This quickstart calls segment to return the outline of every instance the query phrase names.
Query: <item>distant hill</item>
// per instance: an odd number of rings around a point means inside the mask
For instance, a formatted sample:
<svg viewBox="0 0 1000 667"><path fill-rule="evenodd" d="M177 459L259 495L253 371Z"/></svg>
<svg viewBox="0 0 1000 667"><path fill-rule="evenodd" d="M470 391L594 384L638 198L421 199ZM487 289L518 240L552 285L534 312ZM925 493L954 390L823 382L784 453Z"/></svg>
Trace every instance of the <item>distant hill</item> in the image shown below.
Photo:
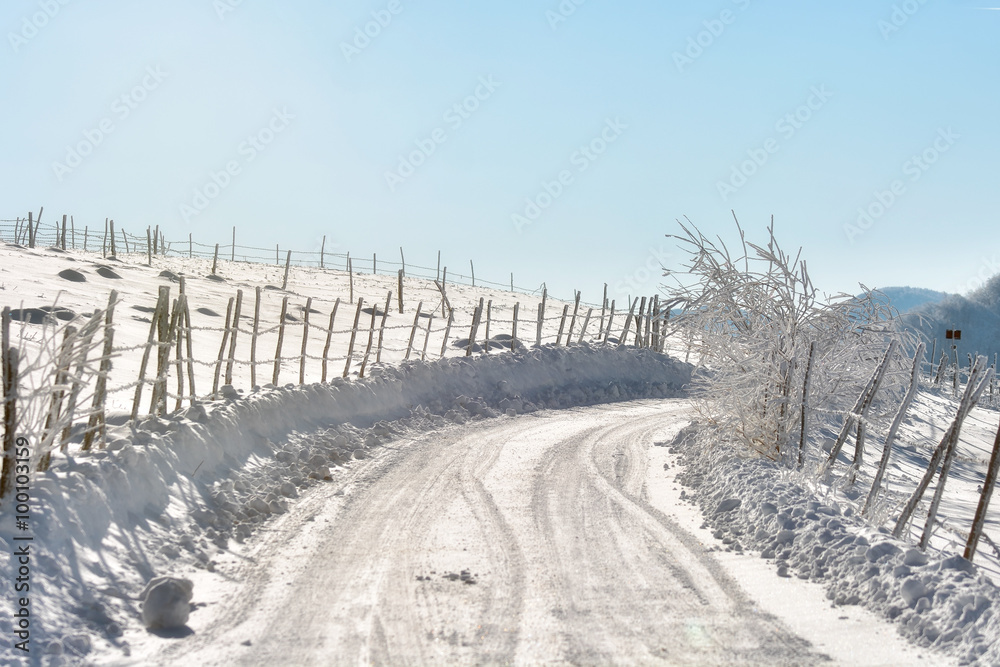
<svg viewBox="0 0 1000 667"><path fill-rule="evenodd" d="M928 343L928 356L933 340L937 340L937 358L947 346L945 335L946 329L960 329L963 337L957 343L960 356L964 362L967 353L988 355L992 363L994 354L1000 352L1000 273L966 296L943 293L925 289L906 287L892 287L880 290L888 296L891 302L901 314L901 320L904 326L925 336Z"/></svg>
<svg viewBox="0 0 1000 667"><path fill-rule="evenodd" d="M877 290L888 297L892 306L900 313L904 313L925 305L937 303L948 297L947 293L928 289L904 286L900 287L888 287Z"/></svg>

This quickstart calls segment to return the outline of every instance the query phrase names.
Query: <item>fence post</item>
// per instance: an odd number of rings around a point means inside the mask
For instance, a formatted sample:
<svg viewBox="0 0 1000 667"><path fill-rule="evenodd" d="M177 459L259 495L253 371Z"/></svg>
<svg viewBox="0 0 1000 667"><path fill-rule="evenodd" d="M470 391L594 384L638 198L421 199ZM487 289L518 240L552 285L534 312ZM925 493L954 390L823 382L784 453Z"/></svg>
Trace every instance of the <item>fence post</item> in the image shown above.
<svg viewBox="0 0 1000 667"><path fill-rule="evenodd" d="M259 286L255 288L255 301L250 352L250 361L251 387L257 387L256 376L256 347L259 329L261 297L261 289Z"/></svg>
<svg viewBox="0 0 1000 667"><path fill-rule="evenodd" d="M230 297L228 302L226 318L224 330L213 378L212 399L218 398L218 391L222 365L225 355L231 326L234 302L234 298Z"/></svg>
<svg viewBox="0 0 1000 667"><path fill-rule="evenodd" d="M359 373L359 378L363 378L365 369L367 364L374 341L375 322L378 311L377 306L377 302L373 302L372 307L372 314L369 327L369 336Z"/></svg>
<svg viewBox="0 0 1000 667"><path fill-rule="evenodd" d="M441 254L440 249L437 253L437 262L436 279L440 281L441 275Z"/></svg>
<svg viewBox="0 0 1000 667"><path fill-rule="evenodd" d="M588 308L587 314L586 314L582 328L579 335L578 343L583 343L586 330L594 308Z"/></svg>
<svg viewBox="0 0 1000 667"><path fill-rule="evenodd" d="M218 255L219 249L219 244L216 242L213 256L213 260L211 274L216 275Z"/></svg>
<svg viewBox="0 0 1000 667"><path fill-rule="evenodd" d="M308 297L305 308L303 318L303 326L302 341L300 355L300 363L299 384L302 385L304 384L308 335L309 325L309 318L312 302L312 297Z"/></svg>
<svg viewBox="0 0 1000 667"><path fill-rule="evenodd" d="M581 295L581 291L575 291L575 299L574 308L567 337L567 345L571 344L575 323L578 313Z"/></svg>
<svg viewBox="0 0 1000 667"><path fill-rule="evenodd" d="M626 320L618 345L620 347L625 344L632 319L634 316L634 310L639 301L639 297L636 297L631 303L629 311L626 316ZM610 323L609 325L609 333L610 331Z"/></svg>
<svg viewBox="0 0 1000 667"><path fill-rule="evenodd" d="M172 336L176 336L175 362L177 375L177 397L174 410L179 410L183 405L184 381L184 362L183 349L184 337L182 334L186 310L186 295L182 291L178 297L176 308L178 313L175 326L172 330Z"/></svg>
<svg viewBox="0 0 1000 667"><path fill-rule="evenodd" d="M536 342L536 347L540 347L542 343L543 314L544 312L544 303L539 303L537 310Z"/></svg>
<svg viewBox="0 0 1000 667"><path fill-rule="evenodd" d="M486 308L486 317L484 335L485 354L489 354L490 344L490 324L491 314L492 300L488 300Z"/></svg>
<svg viewBox="0 0 1000 667"><path fill-rule="evenodd" d="M641 300L639 310L635 317L636 327L636 347L643 347L643 335L644 315L646 304L646 297L642 297Z"/></svg>
<svg viewBox="0 0 1000 667"><path fill-rule="evenodd" d="M376 355L376 363L380 363L381 352L383 343L384 331L389 309L390 309L392 293L389 290L387 297L386 303L383 311L380 325L377 350Z"/></svg>
<svg viewBox="0 0 1000 667"><path fill-rule="evenodd" d="M466 356L471 356L479 323L482 316L484 300L481 296L478 305L474 311L470 330L470 334L467 347Z"/></svg>
<svg viewBox="0 0 1000 667"><path fill-rule="evenodd" d="M472 287L475 287L475 280L474 265L472 260L470 258L471 279L472 283Z"/></svg>
<svg viewBox="0 0 1000 667"><path fill-rule="evenodd" d="M349 375L349 371L352 359L354 345L356 339L363 302L363 297L359 297L357 305L356 312L351 332L345 366L343 376L346 379Z"/></svg>
<svg viewBox="0 0 1000 667"><path fill-rule="evenodd" d="M272 384L277 387L280 374L281 360L281 352L284 334L285 321L287 310L288 297L283 297L279 323L278 336L274 364L272 379Z"/></svg>
<svg viewBox="0 0 1000 667"><path fill-rule="evenodd" d="M233 314L232 331L230 338L230 345L225 376L225 384L232 384L233 372L235 361L237 338L239 323L241 315L241 308L243 296L243 290L238 288L236 298L235 309Z"/></svg>
<svg viewBox="0 0 1000 667"><path fill-rule="evenodd" d="M62 226L61 237L59 245L64 252L66 250L67 222L67 214L63 214L62 221Z"/></svg>
<svg viewBox="0 0 1000 667"><path fill-rule="evenodd" d="M402 268L398 272L398 313L403 314L403 280L404 272Z"/></svg>
<svg viewBox="0 0 1000 667"><path fill-rule="evenodd" d="M91 412L81 449L86 450L91 449L95 434L95 428L100 434L100 438L103 443L106 424L105 417L105 405L107 377L111 367L111 357L113 350L114 331L113 326L113 317L118 295L117 291L111 290L108 306L105 313L104 342L98 376L94 393Z"/></svg>
<svg viewBox="0 0 1000 667"><path fill-rule="evenodd" d="M189 397L190 406L196 404L196 395L194 365L194 359L192 341L192 329L189 304L185 293L184 298L184 313L185 333L187 356L188 375ZM183 295L183 276L181 279L181 291Z"/></svg>
<svg viewBox="0 0 1000 667"><path fill-rule="evenodd" d="M149 226L147 226L147 266L151 267L152 257L152 246L151 231Z"/></svg>
<svg viewBox="0 0 1000 667"><path fill-rule="evenodd" d="M87 253L88 247L89 225L85 225L83 251Z"/></svg>
<svg viewBox="0 0 1000 667"><path fill-rule="evenodd" d="M63 330L63 339L56 360L55 368L53 373L54 387L51 393L48 410L39 444L43 446L50 440L54 446L57 437L56 433L59 429L59 423L62 417L62 406L65 393L61 387L65 385L71 364L71 353L73 345L73 338L76 333L76 328L68 325ZM50 465L52 445L41 455L37 469L41 472L48 470Z"/></svg>
<svg viewBox="0 0 1000 667"><path fill-rule="evenodd" d="M616 300L612 299L609 312L608 319L606 327L603 332L603 341L606 345L608 337L610 334L611 329L615 312L615 301Z"/></svg>
<svg viewBox="0 0 1000 667"><path fill-rule="evenodd" d="M325 344L323 352L322 369L322 373L321 382L326 382L327 376L327 361L334 325L336 314L340 304L340 299L339 296L336 300L330 315Z"/></svg>
<svg viewBox="0 0 1000 667"><path fill-rule="evenodd" d="M350 297L350 303L354 303L354 295L353 274L352 261L348 252L347 263L347 270L349 275Z"/></svg>
<svg viewBox="0 0 1000 667"><path fill-rule="evenodd" d="M282 285L282 291L287 290L287 286L289 273L290 269L290 264L291 250L288 250L286 256L286 261L283 280Z"/></svg>
<svg viewBox="0 0 1000 667"><path fill-rule="evenodd" d="M423 344L421 356L421 360L425 360L430 335L432 327L432 323L434 318L434 313L432 310L428 315L428 323L424 341Z"/></svg>
<svg viewBox="0 0 1000 667"><path fill-rule="evenodd" d="M125 247L125 252L127 255L130 251L127 235L123 227L120 229L123 238L123 242Z"/></svg>
<svg viewBox="0 0 1000 667"><path fill-rule="evenodd" d="M410 335L404 359L408 360L410 357L419 321L422 305L422 301L420 301L416 310Z"/></svg>
<svg viewBox="0 0 1000 667"><path fill-rule="evenodd" d="M33 212L29 210L28 215L28 247L33 249L35 246L35 238L33 220Z"/></svg>
<svg viewBox="0 0 1000 667"><path fill-rule="evenodd" d="M4 430L2 475L0 475L0 500L10 496L14 489L17 435L16 437L17 423L16 407L18 382L19 350L9 345L9 321L10 307L3 307L3 341L2 383L4 400Z"/></svg>
<svg viewBox="0 0 1000 667"><path fill-rule="evenodd" d="M566 322L568 312L569 304L564 304L563 310L558 331L556 344L557 346L561 344L563 334Z"/></svg>
<svg viewBox="0 0 1000 667"><path fill-rule="evenodd" d="M373 253L373 275L377 275L377 262L376 253Z"/></svg>
<svg viewBox="0 0 1000 667"><path fill-rule="evenodd" d="M156 306L153 314L151 318L151 322L146 344L144 349L140 367L133 405L130 417L133 421L137 418L142 391L145 378L145 373L152 347L155 343L158 330L159 320L161 313L167 306L168 293L165 297L164 289L169 293L169 287L160 287Z"/></svg>
<svg viewBox="0 0 1000 667"><path fill-rule="evenodd" d="M511 271L510 278L510 290L513 294L514 290L514 283L513 274Z"/></svg>
<svg viewBox="0 0 1000 667"><path fill-rule="evenodd" d="M75 222L72 215L70 217L71 246L74 251L76 249L75 238Z"/></svg>
<svg viewBox="0 0 1000 667"><path fill-rule="evenodd" d="M983 530L987 510L1000 468L1000 427L998 429L985 479L982 486L982 491L975 516L964 553L964 558L971 561L975 554L979 540Z"/></svg>
<svg viewBox="0 0 1000 667"><path fill-rule="evenodd" d="M236 234L236 227L234 224L232 234L231 258L231 262L235 261Z"/></svg>
<svg viewBox="0 0 1000 667"><path fill-rule="evenodd" d="M517 324L519 309L519 302L516 302L513 309L512 325L511 346L510 345L511 353L515 351L516 342L517 334Z"/></svg>
<svg viewBox="0 0 1000 667"><path fill-rule="evenodd" d="M401 247L400 245L401 266L401 270L405 276L405 258L402 245Z"/></svg>
<svg viewBox="0 0 1000 667"><path fill-rule="evenodd" d="M801 470L804 464L804 452L807 429L806 429L808 405L808 400L810 385L812 367L814 359L816 342L811 340L810 345L806 368L805 367L800 413L800 436L798 454L798 468Z"/></svg>
<svg viewBox="0 0 1000 667"><path fill-rule="evenodd" d="M323 235L321 243L320 260L320 266L321 270L325 268L324 263L325 245L326 239L326 235Z"/></svg>
<svg viewBox="0 0 1000 667"><path fill-rule="evenodd" d="M441 358L444 357L448 341L450 334L450 329L454 321L454 309L449 307L448 317L444 334L444 338L442 342L441 354Z"/></svg>
<svg viewBox="0 0 1000 667"><path fill-rule="evenodd" d="M900 425L917 390L922 373L923 355L926 346L922 341L918 346L914 356L910 384L902 402L899 407L884 442L882 456L868 496L862 510L862 516L867 515L881 487L881 481L887 468L891 452L891 448Z"/></svg>

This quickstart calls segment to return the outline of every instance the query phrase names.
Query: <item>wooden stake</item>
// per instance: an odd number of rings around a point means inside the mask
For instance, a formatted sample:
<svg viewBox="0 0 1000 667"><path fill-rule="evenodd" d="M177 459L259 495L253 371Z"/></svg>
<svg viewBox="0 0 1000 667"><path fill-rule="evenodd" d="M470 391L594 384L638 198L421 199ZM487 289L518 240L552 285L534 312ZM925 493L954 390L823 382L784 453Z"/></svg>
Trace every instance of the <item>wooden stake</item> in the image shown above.
<svg viewBox="0 0 1000 667"><path fill-rule="evenodd" d="M557 346L561 344L563 334L566 322L568 312L569 304L564 304L564 306L558 332L556 344Z"/></svg>
<svg viewBox="0 0 1000 667"><path fill-rule="evenodd" d="M277 387L280 374L281 362L281 353L283 342L286 315L287 309L288 297L283 297L280 318L277 343L274 364L272 379L272 384Z"/></svg>
<svg viewBox="0 0 1000 667"><path fill-rule="evenodd" d="M184 362L183 349L184 337L182 334L186 310L186 294L180 293L176 307L179 313L175 339L175 361L177 377L177 397L174 410L178 410L183 406L184 383Z"/></svg>
<svg viewBox="0 0 1000 667"><path fill-rule="evenodd" d="M403 280L404 272L401 268L398 272L398 313L403 314Z"/></svg>
<svg viewBox="0 0 1000 667"><path fill-rule="evenodd" d="M363 302L363 298L359 297L353 325L351 331L345 367L343 377L346 378L349 376L349 371L351 364L353 352L356 336L358 331L359 321L362 309Z"/></svg>
<svg viewBox="0 0 1000 667"><path fill-rule="evenodd" d="M487 301L486 316L484 335L485 354L489 354L490 344L490 326L491 312L492 300Z"/></svg>
<svg viewBox="0 0 1000 667"><path fill-rule="evenodd" d="M100 435L100 442L103 443L106 428L105 411L106 390L108 374L110 370L114 336L113 321L114 310L118 296L117 291L112 290L109 297L108 306L105 313L104 342L99 370L88 425L84 437L81 449L87 450L91 448L96 435Z"/></svg>
<svg viewBox="0 0 1000 667"><path fill-rule="evenodd" d="M588 310L584 320L584 322L579 335L578 343L584 343L584 336L592 314L594 308L588 308Z"/></svg>
<svg viewBox="0 0 1000 667"><path fill-rule="evenodd" d="M519 302L516 302L513 311L512 324L511 347L510 345L511 353L515 351L516 342L517 334L517 324L519 309Z"/></svg>
<svg viewBox="0 0 1000 667"><path fill-rule="evenodd" d="M336 314L340 304L340 300L339 296L336 300L330 316L325 344L323 352L322 369L322 373L321 382L326 382L327 378L327 362L329 350L330 348Z"/></svg>
<svg viewBox="0 0 1000 667"><path fill-rule="evenodd" d="M326 235L323 235L321 244L320 259L320 266L321 270L325 268L324 265L324 259L325 247Z"/></svg>
<svg viewBox="0 0 1000 667"><path fill-rule="evenodd" d="M66 251L67 231L67 217L68 217L65 213L62 218L62 226L61 237L60 241L59 246L63 251Z"/></svg>
<svg viewBox="0 0 1000 667"><path fill-rule="evenodd" d="M235 261L236 236L236 226L233 226L232 234L231 257L231 262Z"/></svg>
<svg viewBox="0 0 1000 667"><path fill-rule="evenodd" d="M46 443L51 439L53 445L57 437L55 432L58 430L62 415L62 405L65 392L62 388L66 384L71 362L72 338L76 332L76 327L68 326L63 329L63 338L57 358L53 374L53 389L50 396L50 402L39 444L46 448L40 459L36 470L43 472L50 468L52 446L46 447ZM60 239L56 238L57 245Z"/></svg>
<svg viewBox="0 0 1000 667"><path fill-rule="evenodd" d="M211 272L212 275L216 275L217 269L217 264L219 249L219 244L216 242L213 257L213 262Z"/></svg>
<svg viewBox="0 0 1000 667"><path fill-rule="evenodd" d="M193 244L192 235L193 234L189 233L189 258L193 258Z"/></svg>
<svg viewBox="0 0 1000 667"><path fill-rule="evenodd" d="M72 215L70 217L71 243L71 246L74 251L76 249L75 236L75 222Z"/></svg>
<svg viewBox="0 0 1000 667"><path fill-rule="evenodd" d="M402 246L400 246L401 268L401 270L405 276L405 259Z"/></svg>
<svg viewBox="0 0 1000 667"><path fill-rule="evenodd" d="M187 357L189 395L189 401L192 406L197 402L197 395L195 385L194 358L192 344L192 329L189 304L185 294L184 297L184 311L185 333ZM183 290L183 278L181 284Z"/></svg>
<svg viewBox="0 0 1000 667"><path fill-rule="evenodd" d="M359 371L359 378L363 378L366 367L374 341L375 322L378 310L377 307L377 303L372 303L372 313L369 328L369 336L365 351Z"/></svg>
<svg viewBox="0 0 1000 667"><path fill-rule="evenodd" d="M256 376L256 347L259 328L261 297L261 289L259 286L255 288L255 301L250 352L250 361L251 387L257 387Z"/></svg>
<svg viewBox="0 0 1000 667"><path fill-rule="evenodd" d="M567 337L567 345L571 344L576 320L578 313L581 296L581 292L575 290L575 299L574 308Z"/></svg>
<svg viewBox="0 0 1000 667"><path fill-rule="evenodd" d="M983 531L987 511L1000 469L1000 428L998 428L991 456L978 505L964 553L964 558L970 561L974 558L978 543Z"/></svg>
<svg viewBox="0 0 1000 667"><path fill-rule="evenodd" d="M483 299L481 296L479 303L474 312L472 322L470 329L470 334L468 342L466 356L471 356L473 347L475 343L475 338L483 310Z"/></svg>
<svg viewBox="0 0 1000 667"><path fill-rule="evenodd" d="M474 265L472 260L470 258L471 279L472 283L472 287L475 287L475 280Z"/></svg>
<svg viewBox="0 0 1000 667"><path fill-rule="evenodd" d="M643 332L644 314L646 303L646 297L642 297L638 313L635 318L636 326L636 347L643 347L643 338L642 340Z"/></svg>
<svg viewBox="0 0 1000 667"><path fill-rule="evenodd" d="M604 329L603 342L606 344L611 331L615 309L615 300L612 300L611 304L606 328Z"/></svg>
<svg viewBox="0 0 1000 667"><path fill-rule="evenodd" d="M300 355L300 362L299 385L305 384L305 375L306 359L309 324L309 318L312 302L312 297L308 297L304 311L302 341Z"/></svg>
<svg viewBox="0 0 1000 667"><path fill-rule="evenodd" d="M353 276L352 261L348 252L347 263L347 270L349 275L350 295L350 303L354 303L354 293Z"/></svg>
<svg viewBox="0 0 1000 667"><path fill-rule="evenodd" d="M377 260L376 255L377 254L373 253L373 275L377 275Z"/></svg>
<svg viewBox="0 0 1000 667"><path fill-rule="evenodd" d="M378 343L376 355L376 363L380 363L381 352L382 350L384 333L386 321L391 303L392 292L389 291L384 309L382 315L379 331Z"/></svg>
<svg viewBox="0 0 1000 667"><path fill-rule="evenodd" d="M4 426L2 474L0 474L0 500L10 497L15 487L16 470L17 424L17 395L19 380L19 350L15 347L10 346L9 335L10 307L3 307L2 368L2 385L4 400Z"/></svg>
<svg viewBox="0 0 1000 667"><path fill-rule="evenodd" d="M430 312L428 318L428 323L422 350L421 356L421 360L425 360L429 339L431 333L432 327L432 323L434 316L434 312Z"/></svg>
<svg viewBox="0 0 1000 667"><path fill-rule="evenodd" d="M444 334L444 338L442 342L441 354L441 358L444 357L448 341L450 334L450 329L454 321L454 309L449 309L447 322Z"/></svg>
<svg viewBox="0 0 1000 667"><path fill-rule="evenodd" d="M153 387L150 409L151 414L163 414L166 410L167 384L169 369L169 358L172 345L172 333L179 312L175 302L172 313L167 304L170 304L169 287L164 286L159 288L165 292L165 306L161 313L158 325L157 374Z"/></svg>
<svg viewBox="0 0 1000 667"><path fill-rule="evenodd" d="M630 324L633 317L634 310L639 301L637 296L632 302L628 313L626 317L626 321L620 338L617 346L620 347L626 343L628 333ZM610 331L610 322L609 324L609 333Z"/></svg>
<svg viewBox="0 0 1000 667"><path fill-rule="evenodd" d="M404 359L409 360L418 325L422 306L422 301L420 301L416 310L410 335Z"/></svg>
<svg viewBox="0 0 1000 667"><path fill-rule="evenodd" d="M135 392L131 418L133 421L137 418L143 387L145 380L145 373L152 347L155 343L159 325L159 320L162 312L166 307L166 299L163 290L166 288L160 287L157 303L152 316L146 343L141 361L137 384Z"/></svg>
<svg viewBox="0 0 1000 667"><path fill-rule="evenodd" d="M232 318L234 302L234 298L230 297L228 303L225 325L221 344L214 373L212 395L213 400L218 398L219 383L222 365L226 351Z"/></svg>
<svg viewBox="0 0 1000 667"><path fill-rule="evenodd" d="M151 231L149 226L147 226L147 265L151 267L152 258L152 246Z"/></svg>
<svg viewBox="0 0 1000 667"><path fill-rule="evenodd" d="M544 312L544 301L538 304L537 311L536 342L536 347L540 347L542 343L543 314Z"/></svg>
<svg viewBox="0 0 1000 667"><path fill-rule="evenodd" d="M230 343L225 375L225 384L231 385L233 381L233 373L235 362L237 340L237 336L239 331L239 324L241 313L241 308L243 297L243 290L238 288L236 299L231 330Z"/></svg>
<svg viewBox="0 0 1000 667"><path fill-rule="evenodd" d="M283 280L282 285L282 291L287 290L287 286L289 273L290 269L290 262L291 250L288 250L286 256L286 261Z"/></svg>
<svg viewBox="0 0 1000 667"><path fill-rule="evenodd" d="M128 240L125 230L123 228L120 230L122 235L123 241L125 248L125 253L127 254L131 252L129 247Z"/></svg>

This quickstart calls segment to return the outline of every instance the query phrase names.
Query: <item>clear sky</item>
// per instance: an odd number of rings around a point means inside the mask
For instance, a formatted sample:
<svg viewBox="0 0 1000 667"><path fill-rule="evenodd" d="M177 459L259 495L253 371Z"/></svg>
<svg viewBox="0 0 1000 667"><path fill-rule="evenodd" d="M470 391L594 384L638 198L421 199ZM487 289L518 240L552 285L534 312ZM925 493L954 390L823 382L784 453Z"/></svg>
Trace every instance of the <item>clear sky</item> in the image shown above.
<svg viewBox="0 0 1000 667"><path fill-rule="evenodd" d="M744 0L690 3L594 0L470 2L391 0L327 3L311 0L184 0L137 2L103 0L5 0L0 12L0 219L45 207L45 218L71 212L79 225L102 226L106 216L135 233L158 223L169 238L227 243L236 224L241 243L312 250L326 233L329 249L396 259L401 245L409 262L433 266L439 249L451 271L467 272L471 258L480 277L534 287L545 281L558 296L581 288L587 301L598 301L604 281L613 296L652 292L661 279L649 268L681 259L665 234L677 231L675 219L687 215L705 231L733 238L732 208L752 239L761 239L771 214L786 250L802 247L817 286L826 291L855 291L859 281L871 286L910 285L963 293L1000 269L1000 12L967 0L846 0L838 3Z"/></svg>

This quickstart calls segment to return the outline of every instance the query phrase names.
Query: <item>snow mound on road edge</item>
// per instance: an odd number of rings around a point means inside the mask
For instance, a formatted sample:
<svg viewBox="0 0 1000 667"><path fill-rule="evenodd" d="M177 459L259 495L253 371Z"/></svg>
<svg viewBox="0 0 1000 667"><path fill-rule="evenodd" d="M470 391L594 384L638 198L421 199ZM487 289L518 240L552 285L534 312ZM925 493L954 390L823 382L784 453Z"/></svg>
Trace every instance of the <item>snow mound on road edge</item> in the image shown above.
<svg viewBox="0 0 1000 667"><path fill-rule="evenodd" d="M230 538L243 539L271 514L283 512L301 488L335 476L338 469L399 435L498 415L642 398L680 396L690 379L691 366L645 349L583 345L568 347L545 346L524 353L488 355L372 368L370 378L351 382L338 378L330 383L258 389L247 396L200 404L162 418L150 417L138 423L110 429L108 450L56 457L50 470L32 478L33 575L31 648L38 653L59 643L59 637L84 629L128 655L121 628L140 623L139 598L146 581L188 565L213 569L212 555L227 546ZM8 515L0 532L0 546L10 554L13 529ZM0 618L0 632L10 635L13 629L9 618ZM64 664L85 657L62 652ZM20 655L8 648L0 661Z"/></svg>
<svg viewBox="0 0 1000 667"><path fill-rule="evenodd" d="M824 584L829 599L836 605L860 604L895 622L901 634L918 645L949 652L965 664L1000 664L1000 620L994 612L1000 608L1000 590L971 563L960 556L922 552L861 520L850 506L841 508L837 500L821 499L809 486L806 478L770 460L740 455L735 446L713 442L696 424L681 431L670 446L672 452L681 455L685 468L677 479L694 491L685 495L697 503L716 537L733 550L750 549L775 562L779 576L795 576Z"/></svg>

